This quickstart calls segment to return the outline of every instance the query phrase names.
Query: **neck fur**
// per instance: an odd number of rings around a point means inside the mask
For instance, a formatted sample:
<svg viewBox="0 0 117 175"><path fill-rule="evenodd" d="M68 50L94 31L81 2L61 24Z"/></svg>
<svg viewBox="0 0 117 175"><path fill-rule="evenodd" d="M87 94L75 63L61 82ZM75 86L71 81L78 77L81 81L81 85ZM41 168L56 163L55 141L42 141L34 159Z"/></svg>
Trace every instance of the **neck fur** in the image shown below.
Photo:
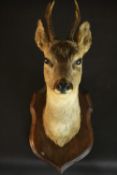
<svg viewBox="0 0 117 175"><path fill-rule="evenodd" d="M46 135L56 144L61 147L63 146L71 140L78 132L80 128L80 107L79 103L78 94L79 94L78 89L75 91L71 93L63 95L62 94L58 94L47 88L46 103L45 109L43 115L43 122Z"/></svg>

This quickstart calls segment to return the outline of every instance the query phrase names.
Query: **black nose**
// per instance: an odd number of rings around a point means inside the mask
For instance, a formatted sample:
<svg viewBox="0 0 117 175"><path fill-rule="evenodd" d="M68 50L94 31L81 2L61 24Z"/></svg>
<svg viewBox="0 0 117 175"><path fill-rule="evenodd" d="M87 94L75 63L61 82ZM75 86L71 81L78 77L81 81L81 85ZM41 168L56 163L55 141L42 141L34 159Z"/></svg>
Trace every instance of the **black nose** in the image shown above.
<svg viewBox="0 0 117 175"><path fill-rule="evenodd" d="M71 83L64 79L61 79L56 85L56 89L62 93L66 93L68 90L73 89L73 87L72 83Z"/></svg>

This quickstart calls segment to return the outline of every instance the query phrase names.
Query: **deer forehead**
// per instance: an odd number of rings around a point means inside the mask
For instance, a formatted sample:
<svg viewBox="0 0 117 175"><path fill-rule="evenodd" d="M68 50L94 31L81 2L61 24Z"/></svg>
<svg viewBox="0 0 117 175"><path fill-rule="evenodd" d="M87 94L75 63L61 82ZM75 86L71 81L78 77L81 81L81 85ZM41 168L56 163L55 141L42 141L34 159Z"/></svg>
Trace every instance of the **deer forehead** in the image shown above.
<svg viewBox="0 0 117 175"><path fill-rule="evenodd" d="M76 43L71 41L56 41L52 44L51 45L46 55L46 57L51 59L56 60L60 63L74 60L78 58L78 48Z"/></svg>

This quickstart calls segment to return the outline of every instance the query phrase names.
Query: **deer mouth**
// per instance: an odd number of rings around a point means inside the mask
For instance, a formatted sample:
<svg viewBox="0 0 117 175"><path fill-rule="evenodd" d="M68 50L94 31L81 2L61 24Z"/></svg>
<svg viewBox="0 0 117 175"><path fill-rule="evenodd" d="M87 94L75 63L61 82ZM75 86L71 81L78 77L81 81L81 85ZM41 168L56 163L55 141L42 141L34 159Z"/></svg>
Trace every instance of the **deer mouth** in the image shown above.
<svg viewBox="0 0 117 175"><path fill-rule="evenodd" d="M56 89L55 88L55 93L60 94L62 95L63 93L63 95L68 94L72 92L72 90L63 91L59 91Z"/></svg>
<svg viewBox="0 0 117 175"><path fill-rule="evenodd" d="M72 83L66 80L67 79L62 79L58 81L57 81L55 85L55 89L54 87L56 93L61 94L67 94L71 92L72 92L73 88L73 87Z"/></svg>

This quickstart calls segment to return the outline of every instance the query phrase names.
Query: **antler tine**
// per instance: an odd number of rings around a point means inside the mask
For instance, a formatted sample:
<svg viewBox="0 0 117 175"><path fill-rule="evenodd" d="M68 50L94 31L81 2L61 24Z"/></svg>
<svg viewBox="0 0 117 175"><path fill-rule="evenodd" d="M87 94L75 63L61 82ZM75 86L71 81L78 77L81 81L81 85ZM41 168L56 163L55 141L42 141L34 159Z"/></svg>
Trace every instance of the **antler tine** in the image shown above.
<svg viewBox="0 0 117 175"><path fill-rule="evenodd" d="M50 41L52 41L54 39L54 35L52 29L52 13L55 2L54 0L53 1L49 3L46 9L45 16L46 21L47 25L47 33Z"/></svg>
<svg viewBox="0 0 117 175"><path fill-rule="evenodd" d="M80 13L80 11L77 0L74 0L75 6L75 18L72 29L71 30L70 35L70 39L73 40L75 33L78 27L81 20Z"/></svg>

